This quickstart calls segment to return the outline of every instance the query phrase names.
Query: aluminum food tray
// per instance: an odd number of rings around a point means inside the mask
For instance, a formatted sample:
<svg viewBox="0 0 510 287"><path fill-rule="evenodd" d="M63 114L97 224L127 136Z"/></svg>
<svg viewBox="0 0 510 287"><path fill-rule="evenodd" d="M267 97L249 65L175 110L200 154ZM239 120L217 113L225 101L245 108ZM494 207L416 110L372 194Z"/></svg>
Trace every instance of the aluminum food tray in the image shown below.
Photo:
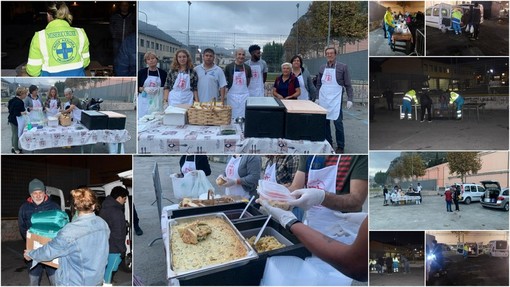
<svg viewBox="0 0 510 287"><path fill-rule="evenodd" d="M210 213L206 214L178 218L174 219L169 219L168 234L168 240L170 240L169 247L169 251L166 256L167 264L167 275L168 279L189 279L228 269L237 267L246 264L250 261L259 257L257 253L240 232L232 223L224 213ZM228 262L206 266L198 269L179 272L174 271L171 264L172 260L171 248L172 226L178 224L192 222L192 221L206 218L222 218L232 228L240 241L241 241L247 252L245 257Z"/></svg>

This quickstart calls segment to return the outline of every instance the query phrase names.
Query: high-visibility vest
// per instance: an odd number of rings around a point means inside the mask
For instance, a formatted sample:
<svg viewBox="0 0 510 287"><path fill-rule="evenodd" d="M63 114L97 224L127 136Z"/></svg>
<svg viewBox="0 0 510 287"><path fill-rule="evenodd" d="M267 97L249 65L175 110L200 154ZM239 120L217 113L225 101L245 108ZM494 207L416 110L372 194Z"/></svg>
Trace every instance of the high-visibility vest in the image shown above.
<svg viewBox="0 0 510 287"><path fill-rule="evenodd" d="M452 92L450 94L450 102L448 103L453 104L455 102L460 95L458 93Z"/></svg>
<svg viewBox="0 0 510 287"><path fill-rule="evenodd" d="M452 18L460 20L462 17L462 12L458 11L460 10L455 10L452 14Z"/></svg>
<svg viewBox="0 0 510 287"><path fill-rule="evenodd" d="M47 24L46 29L36 32L32 39L29 53L28 62L26 67L27 73L31 76L84 76L84 68L90 64L89 42L84 29L71 27L66 20L56 19Z"/></svg>
<svg viewBox="0 0 510 287"><path fill-rule="evenodd" d="M416 104L418 104L418 100L417 99L415 90L412 89L406 93L403 98L403 101L407 101L412 102L414 100Z"/></svg>
<svg viewBox="0 0 510 287"><path fill-rule="evenodd" d="M394 23L393 25L393 20L394 20L392 15L391 13L387 11L384 16L384 20L385 24L386 24L391 27L395 27Z"/></svg>

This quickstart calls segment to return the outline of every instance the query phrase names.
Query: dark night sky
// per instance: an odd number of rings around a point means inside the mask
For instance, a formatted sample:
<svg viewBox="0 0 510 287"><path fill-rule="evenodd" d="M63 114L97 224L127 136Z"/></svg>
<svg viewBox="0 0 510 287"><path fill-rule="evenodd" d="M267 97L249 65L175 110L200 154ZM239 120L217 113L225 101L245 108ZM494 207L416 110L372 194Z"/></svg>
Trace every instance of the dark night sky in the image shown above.
<svg viewBox="0 0 510 287"><path fill-rule="evenodd" d="M502 72L508 71L508 58L482 57L457 57L453 58L449 57L444 57L440 58L436 57L428 57L425 59L429 60L443 63L452 64L465 65L471 67L480 72L483 70L492 68L499 73ZM370 72L376 72L380 71L380 65L387 60L392 58L380 58L370 57Z"/></svg>
<svg viewBox="0 0 510 287"><path fill-rule="evenodd" d="M420 231L370 231L370 240L372 240L390 244L395 244L396 240L397 245L418 244L423 244L424 240L424 232Z"/></svg>

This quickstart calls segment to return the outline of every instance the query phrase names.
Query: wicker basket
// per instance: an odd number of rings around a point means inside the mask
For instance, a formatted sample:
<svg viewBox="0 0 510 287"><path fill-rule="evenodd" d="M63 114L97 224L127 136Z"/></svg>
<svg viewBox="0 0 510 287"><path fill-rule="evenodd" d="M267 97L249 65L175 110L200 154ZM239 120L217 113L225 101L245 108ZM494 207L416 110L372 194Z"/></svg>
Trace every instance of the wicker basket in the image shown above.
<svg viewBox="0 0 510 287"><path fill-rule="evenodd" d="M59 124L62 126L70 126L71 124L71 116L68 114L61 114L59 117Z"/></svg>
<svg viewBox="0 0 510 287"><path fill-rule="evenodd" d="M206 104L201 104L199 107L195 106L190 107L187 112L188 118L188 123L192 125L217 126L223 125L227 125L231 123L232 110L231 106L217 106Z"/></svg>

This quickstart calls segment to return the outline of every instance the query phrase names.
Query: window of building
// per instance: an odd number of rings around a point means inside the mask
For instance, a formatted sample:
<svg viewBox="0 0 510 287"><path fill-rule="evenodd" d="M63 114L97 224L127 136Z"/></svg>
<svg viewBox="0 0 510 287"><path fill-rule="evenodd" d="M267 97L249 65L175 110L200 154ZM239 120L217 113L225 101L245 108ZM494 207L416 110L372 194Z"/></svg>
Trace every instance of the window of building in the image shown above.
<svg viewBox="0 0 510 287"><path fill-rule="evenodd" d="M156 48L154 49L159 50L159 43L156 43Z"/></svg>
<svg viewBox="0 0 510 287"><path fill-rule="evenodd" d="M140 39L140 46L143 47L144 47L144 39Z"/></svg>
<svg viewBox="0 0 510 287"><path fill-rule="evenodd" d="M154 46L155 43L151 41L151 49L154 49L155 45Z"/></svg>

